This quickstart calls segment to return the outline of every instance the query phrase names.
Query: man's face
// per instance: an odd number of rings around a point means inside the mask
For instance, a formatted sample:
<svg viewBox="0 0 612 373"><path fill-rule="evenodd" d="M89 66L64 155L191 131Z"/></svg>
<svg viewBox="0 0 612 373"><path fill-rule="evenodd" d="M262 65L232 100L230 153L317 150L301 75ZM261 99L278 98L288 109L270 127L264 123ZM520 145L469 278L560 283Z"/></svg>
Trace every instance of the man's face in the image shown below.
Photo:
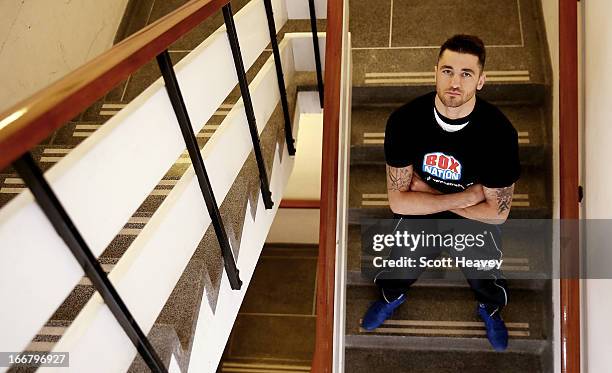
<svg viewBox="0 0 612 373"><path fill-rule="evenodd" d="M485 81L485 74L481 72L481 68L478 62L478 57L474 55L445 50L440 58L436 67L436 87L437 95L445 106L450 107L459 107L473 98L477 90L481 89Z"/></svg>

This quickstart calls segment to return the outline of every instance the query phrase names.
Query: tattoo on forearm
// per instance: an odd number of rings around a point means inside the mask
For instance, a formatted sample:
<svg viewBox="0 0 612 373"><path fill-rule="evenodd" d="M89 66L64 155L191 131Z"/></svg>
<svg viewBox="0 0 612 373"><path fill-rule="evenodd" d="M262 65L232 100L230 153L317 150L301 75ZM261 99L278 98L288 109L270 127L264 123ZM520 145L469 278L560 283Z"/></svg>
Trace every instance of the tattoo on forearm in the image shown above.
<svg viewBox="0 0 612 373"><path fill-rule="evenodd" d="M389 178L388 189L391 191L408 191L412 177L412 170L405 168L398 168L387 166L388 178Z"/></svg>
<svg viewBox="0 0 612 373"><path fill-rule="evenodd" d="M512 201L514 186L502 188L496 190L496 194L498 210L498 215L501 215L505 211L510 209Z"/></svg>

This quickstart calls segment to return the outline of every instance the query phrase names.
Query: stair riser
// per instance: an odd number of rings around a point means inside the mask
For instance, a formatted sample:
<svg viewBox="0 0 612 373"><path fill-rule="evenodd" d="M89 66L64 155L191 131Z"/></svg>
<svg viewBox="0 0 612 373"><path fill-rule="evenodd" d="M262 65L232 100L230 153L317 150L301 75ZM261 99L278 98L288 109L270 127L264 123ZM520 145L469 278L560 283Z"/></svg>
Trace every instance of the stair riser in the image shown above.
<svg viewBox="0 0 612 373"><path fill-rule="evenodd" d="M352 92L352 105L390 104L394 103L398 104L408 102L420 96L435 90L434 85L413 85L409 86L354 86ZM537 83L530 84L488 84L480 91L479 96L484 99L495 104L501 104L530 105L543 103L547 89L545 85Z"/></svg>
<svg viewBox="0 0 612 373"><path fill-rule="evenodd" d="M439 373L478 373L487 372L522 373L526 372L533 373L542 372L540 358L534 354L484 352L476 353L445 351L415 351L380 349L370 349L348 348L345 353L345 371L353 373L384 373L395 372L428 373L434 372Z"/></svg>
<svg viewBox="0 0 612 373"><path fill-rule="evenodd" d="M381 146L353 145L352 144L350 153L351 165L364 165L385 164L384 148ZM545 159L549 153L549 147L531 146L525 146L519 148L519 153L521 165L538 166L542 164L542 159Z"/></svg>

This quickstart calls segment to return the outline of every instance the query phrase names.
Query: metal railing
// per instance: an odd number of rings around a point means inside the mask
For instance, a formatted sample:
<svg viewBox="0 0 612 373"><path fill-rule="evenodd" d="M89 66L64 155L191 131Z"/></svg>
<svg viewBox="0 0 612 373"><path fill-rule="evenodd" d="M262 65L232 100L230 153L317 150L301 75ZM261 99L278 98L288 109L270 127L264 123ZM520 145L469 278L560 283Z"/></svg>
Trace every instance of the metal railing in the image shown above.
<svg viewBox="0 0 612 373"><path fill-rule="evenodd" d="M49 87L0 115L0 168L12 164L59 235L68 247L146 363L152 372L166 372L166 368L149 341L110 281L98 261L53 191L29 150L79 112L86 108L109 91L118 83L154 57L156 58L174 111L201 189L222 253L225 269L232 289L240 289L242 284L223 222L181 92L167 49L169 45L204 21L218 10L222 10L244 104L259 173L260 187L266 209L271 209L273 205L252 103L232 11L229 0L194 0L113 47L105 53ZM283 110L285 135L289 154L294 155L295 149L282 65L279 51L271 1L264 0ZM312 23L320 96L322 101L321 65L316 32L316 19ZM314 4L311 0L311 15L314 15Z"/></svg>

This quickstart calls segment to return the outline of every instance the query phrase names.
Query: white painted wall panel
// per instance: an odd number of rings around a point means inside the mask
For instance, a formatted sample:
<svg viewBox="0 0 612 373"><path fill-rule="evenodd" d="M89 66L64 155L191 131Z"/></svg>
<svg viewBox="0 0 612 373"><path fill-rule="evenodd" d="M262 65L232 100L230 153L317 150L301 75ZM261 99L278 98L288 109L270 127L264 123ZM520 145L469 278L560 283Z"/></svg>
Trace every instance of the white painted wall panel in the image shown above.
<svg viewBox="0 0 612 373"><path fill-rule="evenodd" d="M612 27L609 21L609 15L612 10L612 3L607 0L590 0L584 2L585 12L584 26L585 36L585 115L586 119L585 138L585 187L586 219L612 219L612 195L610 187L612 183L612 177L608 169L609 159L607 155L612 141L612 130L609 125L612 112L610 101L612 93L612 78L609 73L609 67L612 62ZM612 280L591 279L583 282L583 290L585 294L585 301L583 318L585 319L585 347L583 358L586 362L586 373L596 373L609 371L612 364L612 341L610 334L612 323L610 316L612 312ZM607 259L602 253L587 252L590 264ZM608 267L612 266L609 262Z"/></svg>
<svg viewBox="0 0 612 373"><path fill-rule="evenodd" d="M310 19L309 6L309 0L285 0L287 8L289 19ZM327 13L327 0L315 0L315 11L317 19L326 19Z"/></svg>
<svg viewBox="0 0 612 373"><path fill-rule="evenodd" d="M295 67L296 71L316 71L314 52L313 46L312 35L311 33L293 33L287 37L292 38L294 52L295 57ZM318 33L318 37L321 61L322 66L322 71L325 71L325 46L326 40L325 33Z"/></svg>

